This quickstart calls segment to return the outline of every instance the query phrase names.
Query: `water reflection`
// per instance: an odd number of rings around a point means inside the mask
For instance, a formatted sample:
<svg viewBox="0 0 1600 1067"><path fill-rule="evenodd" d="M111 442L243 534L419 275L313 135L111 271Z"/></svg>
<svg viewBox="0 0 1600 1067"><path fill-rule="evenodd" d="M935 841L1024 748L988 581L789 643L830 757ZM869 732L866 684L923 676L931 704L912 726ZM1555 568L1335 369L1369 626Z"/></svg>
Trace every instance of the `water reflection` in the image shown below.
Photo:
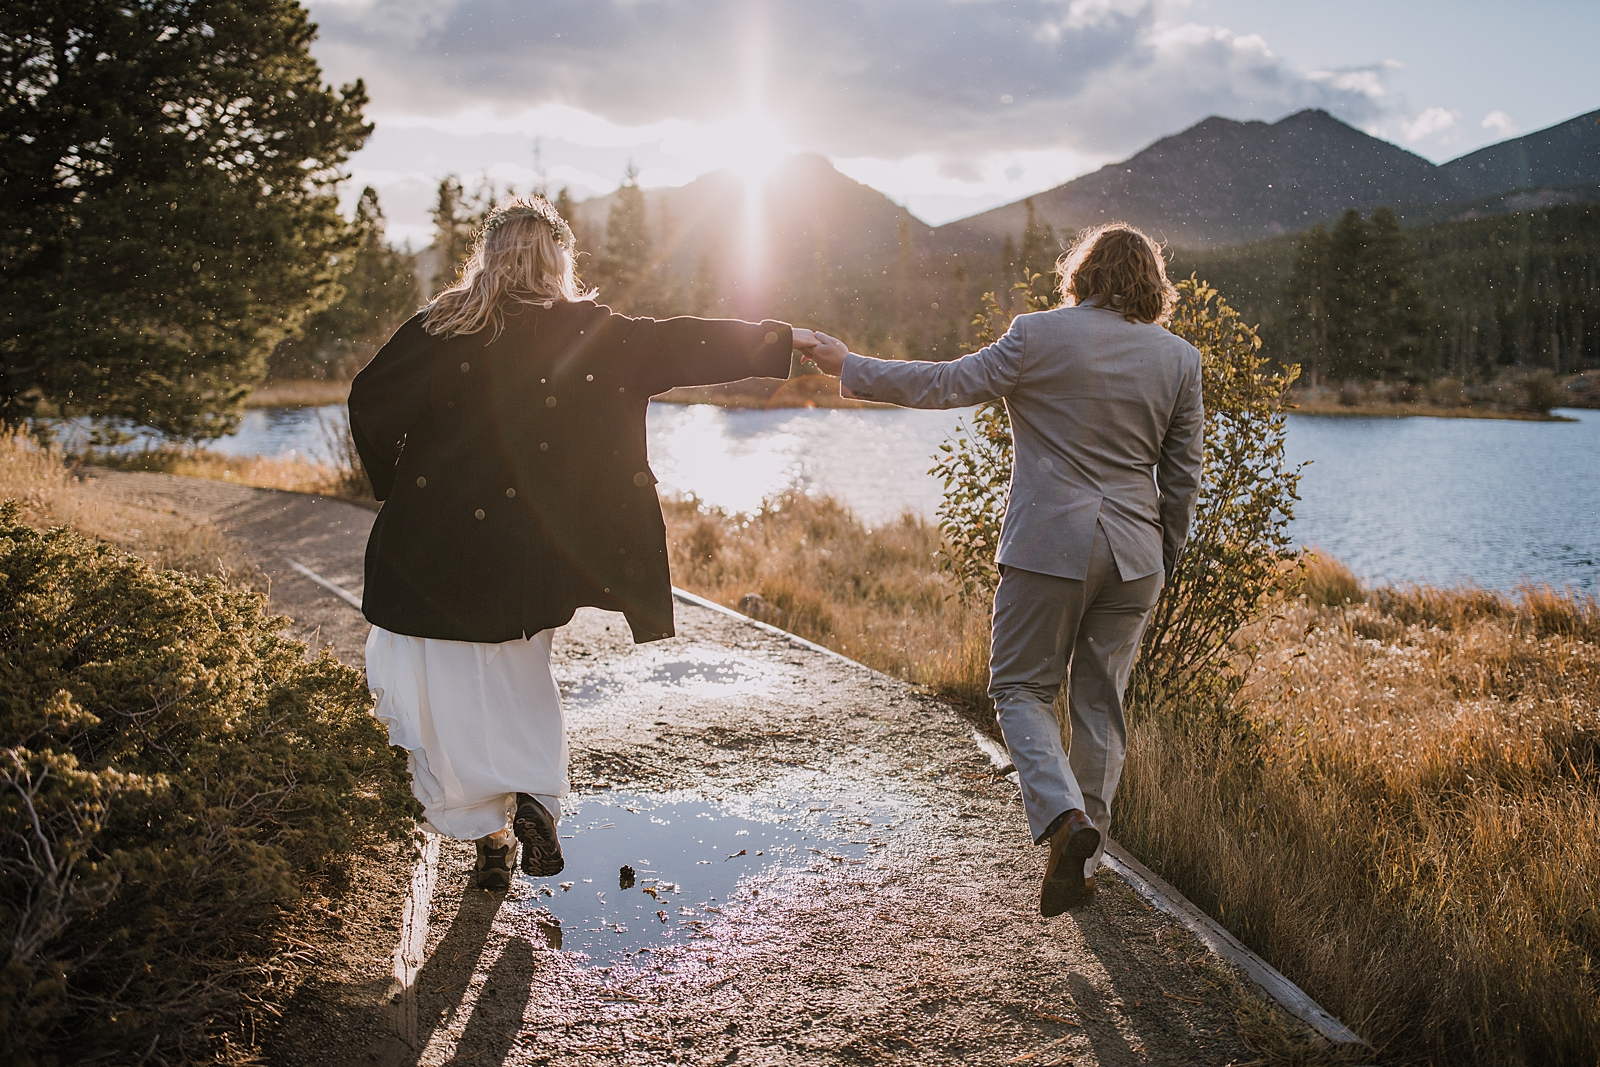
<svg viewBox="0 0 1600 1067"><path fill-rule="evenodd" d="M617 793L568 796L559 828L566 867L556 879L532 879L533 893L515 892L506 905L532 912L548 945L599 961L686 942L721 919L726 901L753 876L776 866L796 877L821 874L858 862L879 849L901 818L865 810L860 804L782 799L764 808L747 803L736 810L731 805L712 801Z"/></svg>

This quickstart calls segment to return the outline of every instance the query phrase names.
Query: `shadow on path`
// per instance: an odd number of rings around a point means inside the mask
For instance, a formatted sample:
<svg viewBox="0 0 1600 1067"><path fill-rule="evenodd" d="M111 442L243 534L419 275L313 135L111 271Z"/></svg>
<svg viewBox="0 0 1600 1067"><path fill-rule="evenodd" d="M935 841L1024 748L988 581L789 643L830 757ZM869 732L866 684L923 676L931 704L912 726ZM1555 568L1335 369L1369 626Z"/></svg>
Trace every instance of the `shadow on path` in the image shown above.
<svg viewBox="0 0 1600 1067"><path fill-rule="evenodd" d="M410 991L398 995L394 1013L395 1031L377 1058L382 1067L415 1067L436 1031L454 1014L461 1004L486 945L503 896L467 888L445 934L420 971ZM512 953L512 942L505 951Z"/></svg>
<svg viewBox="0 0 1600 1067"><path fill-rule="evenodd" d="M513 938L507 942L477 996L466 1028L448 1064L503 1064L517 1039L529 1000L536 966L533 945L521 938Z"/></svg>

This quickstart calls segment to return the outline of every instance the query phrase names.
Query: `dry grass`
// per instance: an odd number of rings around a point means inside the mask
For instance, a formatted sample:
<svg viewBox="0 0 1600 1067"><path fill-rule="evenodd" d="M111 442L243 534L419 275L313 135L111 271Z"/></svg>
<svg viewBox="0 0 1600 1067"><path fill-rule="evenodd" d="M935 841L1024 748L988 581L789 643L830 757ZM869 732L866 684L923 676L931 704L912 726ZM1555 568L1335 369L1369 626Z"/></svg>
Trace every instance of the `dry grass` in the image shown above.
<svg viewBox="0 0 1600 1067"><path fill-rule="evenodd" d="M988 616L966 608L952 597L954 586L938 569L942 539L936 526L910 514L874 530L830 498L791 495L775 499L753 517L705 510L692 501L667 503L666 512L674 581L685 588L784 628L907 681L923 684L972 706L983 706L987 682ZM740 601L754 593L765 604Z"/></svg>
<svg viewBox="0 0 1600 1067"><path fill-rule="evenodd" d="M1227 737L1153 716L1135 727L1119 806L1119 837L1396 1063L1593 1064L1600 1056L1600 911L1600 610L1594 600L1531 587L1514 599L1477 589L1381 589L1351 598L1354 579L1322 560L1320 588L1336 595L1299 597L1253 634L1264 651L1241 698L1254 731Z"/></svg>
<svg viewBox="0 0 1600 1067"><path fill-rule="evenodd" d="M242 549L212 527L170 510L109 497L79 477L78 471L58 449L43 446L25 434L0 433L0 498L21 501L23 523L41 529L63 524L132 552L157 567L197 574L227 574L246 586L265 588L264 579Z"/></svg>
<svg viewBox="0 0 1600 1067"><path fill-rule="evenodd" d="M233 456L199 447L168 446L132 452L93 452L81 457L86 462L115 469L161 473L231 482L242 485L331 496L372 508L378 507L344 423L336 420L323 425L321 430L328 452L336 458L333 463L319 463L300 457Z"/></svg>
<svg viewBox="0 0 1600 1067"><path fill-rule="evenodd" d="M345 380L333 379L276 379L266 381L255 389L245 401L245 408L286 407L316 407L347 403L351 383Z"/></svg>
<svg viewBox="0 0 1600 1067"><path fill-rule="evenodd" d="M1376 1046L1379 1061L1397 1063L1592 1064L1600 1055L1600 630L1600 608L1593 599L1532 587L1511 598L1473 588L1364 589L1343 565L1319 555L1309 560L1303 591L1244 636L1258 656L1231 726L1173 715L1145 715L1135 726L1117 812L1117 837ZM746 610L863 662L986 710L987 617L949 597L952 587L937 569L938 531L915 517L870 530L832 501L787 497L756 516L728 516L680 503L667 508L674 574L678 583L735 608L748 592L765 599Z"/></svg>

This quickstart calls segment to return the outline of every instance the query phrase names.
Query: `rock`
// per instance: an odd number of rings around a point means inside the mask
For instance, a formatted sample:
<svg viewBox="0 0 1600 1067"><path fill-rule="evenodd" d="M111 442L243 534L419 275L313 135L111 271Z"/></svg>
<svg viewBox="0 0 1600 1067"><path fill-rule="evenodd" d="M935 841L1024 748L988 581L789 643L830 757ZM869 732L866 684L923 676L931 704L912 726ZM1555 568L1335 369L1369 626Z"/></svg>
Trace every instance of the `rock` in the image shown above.
<svg viewBox="0 0 1600 1067"><path fill-rule="evenodd" d="M751 592L746 594L740 598L738 606L742 613L759 621L782 627L787 622L787 613L758 593Z"/></svg>

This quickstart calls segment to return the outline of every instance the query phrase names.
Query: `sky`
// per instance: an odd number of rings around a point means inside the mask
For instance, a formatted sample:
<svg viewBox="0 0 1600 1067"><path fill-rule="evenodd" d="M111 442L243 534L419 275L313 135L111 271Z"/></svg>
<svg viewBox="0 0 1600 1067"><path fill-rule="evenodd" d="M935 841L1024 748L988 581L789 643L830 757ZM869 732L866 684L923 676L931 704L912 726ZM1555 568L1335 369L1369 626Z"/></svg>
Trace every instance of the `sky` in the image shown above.
<svg viewBox="0 0 1600 1067"><path fill-rule="evenodd" d="M728 166L755 180L794 151L814 152L936 225L1057 186L1213 115L1271 121L1312 106L1436 162L1600 108L1600 66L1592 56L1600 31L1600 4L1587 0L1347 0L1329 4L1271 0L306 0L320 34L311 48L331 84L365 79L375 133L350 162L349 202L369 183L379 191L393 241L424 247L432 235L427 213L440 177L454 172L469 186L568 188L577 200L610 192L632 167L645 188L677 185Z"/></svg>

